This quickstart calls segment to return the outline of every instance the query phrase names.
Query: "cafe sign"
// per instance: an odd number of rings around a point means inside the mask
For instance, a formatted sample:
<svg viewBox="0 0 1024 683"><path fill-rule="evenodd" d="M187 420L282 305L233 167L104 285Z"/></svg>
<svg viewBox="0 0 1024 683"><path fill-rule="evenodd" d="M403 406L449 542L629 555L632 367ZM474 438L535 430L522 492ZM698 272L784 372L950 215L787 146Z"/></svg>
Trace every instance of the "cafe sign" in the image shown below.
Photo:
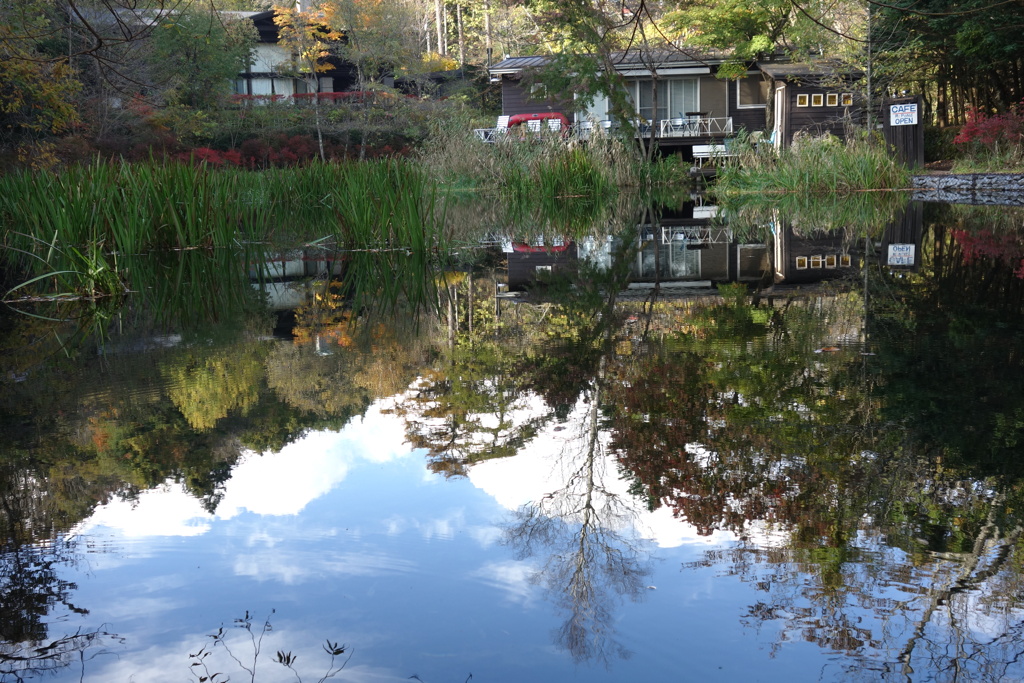
<svg viewBox="0 0 1024 683"><path fill-rule="evenodd" d="M890 244L888 247L888 260L887 262L889 266L913 266L915 258L915 244Z"/></svg>
<svg viewBox="0 0 1024 683"><path fill-rule="evenodd" d="M916 125L918 122L918 103L914 103L894 104L890 106L890 126Z"/></svg>

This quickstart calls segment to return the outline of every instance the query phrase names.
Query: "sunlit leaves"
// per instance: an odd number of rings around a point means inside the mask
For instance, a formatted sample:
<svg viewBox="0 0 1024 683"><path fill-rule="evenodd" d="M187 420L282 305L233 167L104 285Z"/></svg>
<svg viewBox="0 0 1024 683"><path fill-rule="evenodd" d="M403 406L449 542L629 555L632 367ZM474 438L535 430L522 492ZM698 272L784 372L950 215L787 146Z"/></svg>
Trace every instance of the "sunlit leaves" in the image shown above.
<svg viewBox="0 0 1024 683"><path fill-rule="evenodd" d="M219 420L234 412L244 414L257 402L260 381L264 378L261 354L257 353L240 354L235 350L224 349L217 353L190 354L182 356L165 366L164 373L168 379L170 397L194 429L205 430L213 428Z"/></svg>

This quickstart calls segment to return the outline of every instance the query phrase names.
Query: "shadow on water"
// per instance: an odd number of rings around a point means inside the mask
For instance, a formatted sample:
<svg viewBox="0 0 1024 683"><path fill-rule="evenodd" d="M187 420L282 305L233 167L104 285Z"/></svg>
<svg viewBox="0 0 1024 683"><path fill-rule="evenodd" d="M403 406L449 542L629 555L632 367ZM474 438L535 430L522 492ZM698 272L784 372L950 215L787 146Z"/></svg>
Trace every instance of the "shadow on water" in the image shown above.
<svg viewBox="0 0 1024 683"><path fill-rule="evenodd" d="M557 460L559 476L545 496L511 513L503 528L506 545L519 557L538 560L537 580L564 618L554 640L577 661L609 662L629 654L613 630L620 603L645 596L652 555L633 527L640 511L664 508L703 535L726 534L731 540L686 568L710 567L755 586L759 595L740 618L746 628L775 627L774 649L798 639L843 656L835 665L847 675L901 677L964 665L976 681L1019 675L1021 541L1024 477L1016 454L1024 434L1021 248L1013 223L969 226L973 211L954 207L801 207L791 218L781 207L721 210L701 201L666 207L631 206L621 214L589 205L531 220L494 214L481 224L477 240L443 252L346 238L295 247L194 250L124 261L132 293L118 299L43 302L61 314L5 320L6 373L1 404L6 431L36 435L4 449L4 613L22 614L4 634L6 661L23 661L46 639L44 605L22 599L36 593L71 610L70 591L53 568L80 552L64 533L102 502L175 480L213 512L244 449L274 452L311 430L339 430L379 399L392 397L411 446L425 449L431 472L464 477L478 463L522 454L544 434L564 433ZM53 339L67 335L52 318L77 319L104 327L103 355L83 346L55 360ZM115 636L74 634L61 652L81 652ZM289 310L286 338L273 339L275 307ZM449 206L446 221L469 221L475 210L463 204Z"/></svg>

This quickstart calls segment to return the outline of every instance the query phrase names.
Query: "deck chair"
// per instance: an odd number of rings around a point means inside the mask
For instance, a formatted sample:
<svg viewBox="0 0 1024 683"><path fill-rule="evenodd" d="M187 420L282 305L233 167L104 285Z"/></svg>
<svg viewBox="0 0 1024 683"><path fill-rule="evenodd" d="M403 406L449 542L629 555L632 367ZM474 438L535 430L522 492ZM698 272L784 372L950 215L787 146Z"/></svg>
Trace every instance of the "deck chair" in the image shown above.
<svg viewBox="0 0 1024 683"><path fill-rule="evenodd" d="M501 139L508 133L509 125L510 115L503 115L498 117L495 128L492 135L492 139L497 140Z"/></svg>
<svg viewBox="0 0 1024 683"><path fill-rule="evenodd" d="M577 137L582 140L587 140L593 135L596 129L596 124L592 121L581 121L577 123L575 128Z"/></svg>

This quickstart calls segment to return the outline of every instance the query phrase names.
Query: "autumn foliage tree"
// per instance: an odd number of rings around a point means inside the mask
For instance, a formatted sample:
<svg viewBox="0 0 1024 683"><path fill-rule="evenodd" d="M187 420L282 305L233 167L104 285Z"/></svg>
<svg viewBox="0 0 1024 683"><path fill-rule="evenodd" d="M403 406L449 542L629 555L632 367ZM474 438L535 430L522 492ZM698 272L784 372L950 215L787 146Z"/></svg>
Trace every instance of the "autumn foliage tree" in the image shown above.
<svg viewBox="0 0 1024 683"><path fill-rule="evenodd" d="M319 94L321 90L320 75L332 68L327 60L334 54L345 37L343 31L331 27L337 23L336 8L327 3L319 7L305 11L286 6L275 6L274 21L279 31L279 42L290 55L289 59L278 66L283 72L304 82L308 92L312 93L315 125L321 160L326 160L323 130L323 119Z"/></svg>
<svg viewBox="0 0 1024 683"><path fill-rule="evenodd" d="M26 161L46 149L44 141L47 137L66 133L80 120L72 99L79 87L73 69L66 58L49 56L44 52L42 40L52 29L43 15L0 12L0 151L17 150L21 161Z"/></svg>

